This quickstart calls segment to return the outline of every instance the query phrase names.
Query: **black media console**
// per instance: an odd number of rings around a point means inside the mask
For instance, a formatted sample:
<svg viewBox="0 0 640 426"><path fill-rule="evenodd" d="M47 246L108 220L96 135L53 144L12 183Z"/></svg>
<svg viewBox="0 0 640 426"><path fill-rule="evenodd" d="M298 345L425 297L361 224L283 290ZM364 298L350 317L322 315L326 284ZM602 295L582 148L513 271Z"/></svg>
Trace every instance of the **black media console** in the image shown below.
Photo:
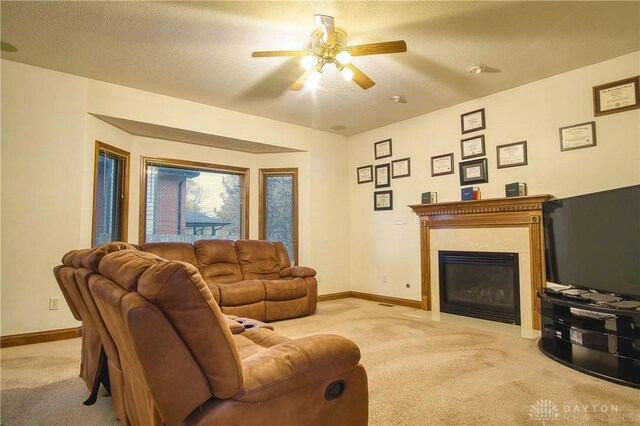
<svg viewBox="0 0 640 426"><path fill-rule="evenodd" d="M614 382L640 389L640 301L625 300L621 297L574 288L559 290L545 288L543 293L537 293L541 303L542 335L538 343L539 348L544 354L561 363L585 373Z"/></svg>

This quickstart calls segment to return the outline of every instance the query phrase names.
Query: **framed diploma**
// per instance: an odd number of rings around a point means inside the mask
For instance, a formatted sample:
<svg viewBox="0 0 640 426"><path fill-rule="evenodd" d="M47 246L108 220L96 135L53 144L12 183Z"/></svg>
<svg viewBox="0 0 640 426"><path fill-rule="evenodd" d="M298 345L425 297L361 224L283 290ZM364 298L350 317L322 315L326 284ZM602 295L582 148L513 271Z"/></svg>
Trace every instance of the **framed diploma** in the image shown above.
<svg viewBox="0 0 640 426"><path fill-rule="evenodd" d="M559 128L560 138L560 147L561 151L565 151L596 146L596 136L595 129L596 123L593 121Z"/></svg>
<svg viewBox="0 0 640 426"><path fill-rule="evenodd" d="M379 142L375 142L374 147L375 159L379 159L393 156L392 155L392 139L388 139Z"/></svg>
<svg viewBox="0 0 640 426"><path fill-rule="evenodd" d="M514 167L527 165L527 146L526 141L519 142L497 146L497 167L500 168Z"/></svg>
<svg viewBox="0 0 640 426"><path fill-rule="evenodd" d="M485 129L485 109L481 109L466 113L461 115L461 129L463 134L473 132L478 130Z"/></svg>
<svg viewBox="0 0 640 426"><path fill-rule="evenodd" d="M393 194L391 190L387 190L385 191L380 191L374 192L374 211L387 210L393 210Z"/></svg>
<svg viewBox="0 0 640 426"><path fill-rule="evenodd" d="M461 145L462 159L467 159L486 155L485 154L485 148L484 135L480 135L474 137L461 140Z"/></svg>
<svg viewBox="0 0 640 426"><path fill-rule="evenodd" d="M390 163L375 166L375 188L379 188L388 187L391 185L390 180Z"/></svg>
<svg viewBox="0 0 640 426"><path fill-rule="evenodd" d="M452 174L454 173L453 166L453 161L454 154L452 153L431 157L431 177Z"/></svg>
<svg viewBox="0 0 640 426"><path fill-rule="evenodd" d="M640 108L640 75L634 77L605 84L593 87L594 109L594 116L598 116Z"/></svg>
<svg viewBox="0 0 640 426"><path fill-rule="evenodd" d="M392 178L410 177L410 158L401 159L392 161L391 166L391 174Z"/></svg>
<svg viewBox="0 0 640 426"><path fill-rule="evenodd" d="M466 162L462 162L459 164L460 172L460 184L465 185L475 183L484 183L488 182L487 158L482 159L472 160Z"/></svg>
<svg viewBox="0 0 640 426"><path fill-rule="evenodd" d="M372 164L367 166L359 167L357 170L357 180L358 184L373 182L373 168Z"/></svg>

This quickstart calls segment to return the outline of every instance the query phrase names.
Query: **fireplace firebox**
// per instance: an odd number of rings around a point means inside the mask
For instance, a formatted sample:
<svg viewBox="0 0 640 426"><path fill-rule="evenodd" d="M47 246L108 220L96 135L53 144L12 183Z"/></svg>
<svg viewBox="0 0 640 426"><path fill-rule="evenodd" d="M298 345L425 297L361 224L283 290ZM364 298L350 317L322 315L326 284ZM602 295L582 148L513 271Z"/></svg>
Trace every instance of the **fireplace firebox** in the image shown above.
<svg viewBox="0 0 640 426"><path fill-rule="evenodd" d="M520 325L519 266L518 253L473 252L459 251L439 251L440 303L440 311L448 313L494 321Z"/></svg>

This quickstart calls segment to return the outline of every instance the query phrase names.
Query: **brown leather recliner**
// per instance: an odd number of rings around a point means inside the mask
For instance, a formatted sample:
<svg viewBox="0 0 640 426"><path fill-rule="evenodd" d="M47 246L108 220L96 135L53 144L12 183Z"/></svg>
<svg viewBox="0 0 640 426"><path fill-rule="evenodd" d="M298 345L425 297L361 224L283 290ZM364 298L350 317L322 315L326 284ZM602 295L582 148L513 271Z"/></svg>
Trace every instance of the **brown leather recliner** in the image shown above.
<svg viewBox="0 0 640 426"><path fill-rule="evenodd" d="M82 339L80 376L91 391L95 386L99 386L101 380L96 375L100 357L99 349L101 344L99 335L82 296L75 274L78 269L82 267L82 260L85 254L89 252L89 249L71 251L65 254L62 259L62 264L57 266L53 269L54 275L64 297L75 319L82 322ZM85 402L87 405L95 401L93 391L91 395Z"/></svg>
<svg viewBox="0 0 640 426"><path fill-rule="evenodd" d="M265 328L255 328L233 335L210 289L194 266L183 262L166 260L136 250L124 250L108 254L99 261L99 273L89 276L89 288L120 356L127 415L132 424L148 425L203 424L234 425L256 424L267 425L366 425L368 417L368 396L366 372L359 363L360 353L356 345L348 339L332 335L320 335L291 340Z"/></svg>
<svg viewBox="0 0 640 426"><path fill-rule="evenodd" d="M102 258L109 253L126 249L147 251L168 259L184 261L196 266L204 278L217 303L221 306L227 324L235 334L245 329L232 319L238 316L249 317L252 324L256 324L256 320L274 320L311 314L315 312L317 300L317 282L312 268L291 265L286 249L282 243L251 240L230 241L226 240L201 240L193 244L185 243L149 243L138 247L122 242L108 243L92 249L73 250L64 255L62 265L54 267L54 275L75 318L83 322L81 376L92 393L84 403L89 405L96 401L100 383L110 392L115 410L122 423L129 424L125 407L122 369L120 355L89 290L88 283L90 277L98 272L98 266Z"/></svg>
<svg viewBox="0 0 640 426"><path fill-rule="evenodd" d="M101 383L111 395L116 414L124 425L130 424L127 419L124 400L122 381L122 374L118 352L89 291L88 284L89 277L98 272L98 265L103 256L111 252L136 248L126 243L114 242L91 249L72 250L63 256L62 263L54 268L54 274L62 291L66 301L75 318L82 322L82 340L80 376L91 391L90 396L84 401L84 405L92 405L96 400Z"/></svg>

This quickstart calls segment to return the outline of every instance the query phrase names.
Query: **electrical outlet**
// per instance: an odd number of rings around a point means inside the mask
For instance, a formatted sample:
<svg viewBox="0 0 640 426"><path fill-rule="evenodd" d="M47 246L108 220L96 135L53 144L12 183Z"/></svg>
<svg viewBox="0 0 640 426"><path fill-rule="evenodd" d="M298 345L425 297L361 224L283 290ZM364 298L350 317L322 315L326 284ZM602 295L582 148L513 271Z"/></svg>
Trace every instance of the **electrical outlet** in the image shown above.
<svg viewBox="0 0 640 426"><path fill-rule="evenodd" d="M316 279L318 283L321 283L322 281L322 277L320 275L316 275Z"/></svg>
<svg viewBox="0 0 640 426"><path fill-rule="evenodd" d="M59 306L59 302L58 297L50 297L49 300L49 310L58 310Z"/></svg>
<svg viewBox="0 0 640 426"><path fill-rule="evenodd" d="M382 277L382 283L386 283L388 282L388 278L387 274L383 274Z"/></svg>

